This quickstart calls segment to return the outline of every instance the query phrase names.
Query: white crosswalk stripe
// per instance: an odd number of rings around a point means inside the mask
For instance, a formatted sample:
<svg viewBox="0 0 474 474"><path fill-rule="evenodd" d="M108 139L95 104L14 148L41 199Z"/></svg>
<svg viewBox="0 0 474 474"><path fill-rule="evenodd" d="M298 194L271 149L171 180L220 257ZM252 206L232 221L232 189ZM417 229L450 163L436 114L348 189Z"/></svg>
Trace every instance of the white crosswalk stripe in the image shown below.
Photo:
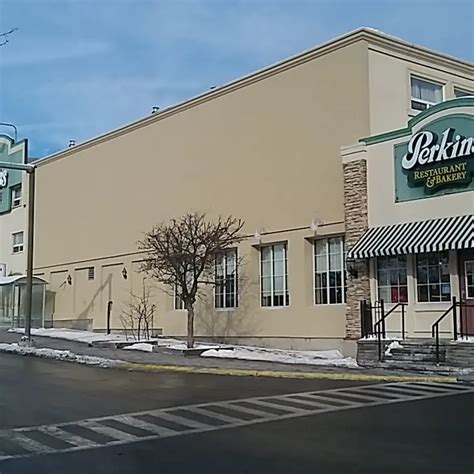
<svg viewBox="0 0 474 474"><path fill-rule="evenodd" d="M98 422L91 420L87 420L82 422L77 423L77 426L83 427L98 433L116 440L123 441L134 441L138 438L133 435L123 431L107 426L102 425Z"/></svg>
<svg viewBox="0 0 474 474"><path fill-rule="evenodd" d="M198 433L301 417L342 410L346 410L469 393L474 393L474 387L446 383L414 382L402 382L400 383L384 383L308 392L212 402L117 415L65 423L13 429L0 431L0 462L3 460L55 453L60 453L132 443L147 440ZM55 440L72 447L60 449L52 447ZM45 442L38 441L42 434ZM20 448L12 451L12 445ZM28 454L16 454L23 451Z"/></svg>
<svg viewBox="0 0 474 474"><path fill-rule="evenodd" d="M38 429L36 430L64 441L74 446L83 447L93 447L97 445L97 443L93 441L70 433L55 426L44 426L36 428Z"/></svg>

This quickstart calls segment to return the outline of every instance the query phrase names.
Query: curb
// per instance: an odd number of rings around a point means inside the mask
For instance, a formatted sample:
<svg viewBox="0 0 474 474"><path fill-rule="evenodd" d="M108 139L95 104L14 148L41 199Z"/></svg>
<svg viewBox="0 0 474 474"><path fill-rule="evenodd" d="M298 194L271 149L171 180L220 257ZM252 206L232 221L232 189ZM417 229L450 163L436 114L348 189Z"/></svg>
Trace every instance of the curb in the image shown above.
<svg viewBox="0 0 474 474"><path fill-rule="evenodd" d="M225 376L242 376L276 378L295 379L320 379L357 381L414 382L444 382L457 383L456 376L405 375L390 375L359 373L291 372L293 371L283 371L240 369L226 369L222 368L151 364L136 363L113 359L104 359L104 364L94 363L88 364L72 357L59 358L53 357L49 357L43 354L26 351L12 351L0 349L0 352L14 355L29 356L46 359L85 364L91 367L106 368L112 368L131 371L154 372L168 372L198 374L216 375ZM81 358L86 358L90 356L74 354L75 357Z"/></svg>
<svg viewBox="0 0 474 474"><path fill-rule="evenodd" d="M379 381L396 382L400 381L437 382L457 382L456 377L452 376L407 375L383 375L371 374L308 372L274 371L268 370L232 369L210 368L186 366L181 366L150 364L130 363L124 362L118 368L134 371L132 370L151 372L171 372L201 374L232 376L242 376L299 379L320 379L343 380L366 381Z"/></svg>

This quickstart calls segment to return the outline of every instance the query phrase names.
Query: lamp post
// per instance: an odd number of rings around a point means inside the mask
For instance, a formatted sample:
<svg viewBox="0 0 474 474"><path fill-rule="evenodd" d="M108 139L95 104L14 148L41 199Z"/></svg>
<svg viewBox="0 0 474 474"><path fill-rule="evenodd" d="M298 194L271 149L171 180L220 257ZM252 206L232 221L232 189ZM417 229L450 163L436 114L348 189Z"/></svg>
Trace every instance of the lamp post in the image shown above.
<svg viewBox="0 0 474 474"><path fill-rule="evenodd" d="M35 194L35 174L36 166L31 164L19 164L0 162L0 169L8 169L22 171L28 173L28 217L27 254L26 289L25 316L25 335L29 345L31 342L32 303L33 273L33 261L34 239L34 216Z"/></svg>

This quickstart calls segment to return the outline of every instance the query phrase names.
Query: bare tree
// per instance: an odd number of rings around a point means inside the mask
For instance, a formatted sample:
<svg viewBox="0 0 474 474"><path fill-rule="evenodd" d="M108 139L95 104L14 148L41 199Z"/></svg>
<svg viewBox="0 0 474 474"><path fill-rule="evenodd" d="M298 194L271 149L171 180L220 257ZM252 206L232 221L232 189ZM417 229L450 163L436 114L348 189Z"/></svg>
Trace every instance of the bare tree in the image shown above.
<svg viewBox="0 0 474 474"><path fill-rule="evenodd" d="M150 337L150 332L153 328L153 323L156 306L157 305L150 303L151 297L150 287L146 285L145 279L144 277L142 284L142 290L140 294L130 292L131 297L130 301L120 317L125 330L126 334L130 331L134 340L140 341L143 337L148 340Z"/></svg>
<svg viewBox="0 0 474 474"><path fill-rule="evenodd" d="M1 33L0 34L0 47L6 45L9 41L9 36L13 34L17 29L18 28L13 28L8 31Z"/></svg>
<svg viewBox="0 0 474 474"><path fill-rule="evenodd" d="M145 238L139 242L139 248L144 251L145 257L141 269L165 286L169 294L174 294L182 300L187 313L187 348L194 348L194 307L199 290L206 285L214 285L215 260L222 252L234 246L243 239L241 232L244 224L242 220L230 216L226 218L219 217L215 222L209 221L204 213L189 213L180 218L173 219L168 223L161 223L145 234Z"/></svg>

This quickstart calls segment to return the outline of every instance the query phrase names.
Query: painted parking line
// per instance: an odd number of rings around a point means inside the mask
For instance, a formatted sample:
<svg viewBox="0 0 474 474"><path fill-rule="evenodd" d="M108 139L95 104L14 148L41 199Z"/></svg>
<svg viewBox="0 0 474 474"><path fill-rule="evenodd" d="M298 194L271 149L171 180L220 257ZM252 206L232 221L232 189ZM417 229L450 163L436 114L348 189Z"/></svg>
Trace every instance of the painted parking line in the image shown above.
<svg viewBox="0 0 474 474"><path fill-rule="evenodd" d="M138 442L245 426L313 415L330 412L443 397L469 393L474 393L474 387L443 383L413 382L394 383L351 387L335 389L240 399L204 403L96 418L59 424L20 428L0 431L0 461L56 453L63 453ZM66 446L58 449L58 445Z"/></svg>

